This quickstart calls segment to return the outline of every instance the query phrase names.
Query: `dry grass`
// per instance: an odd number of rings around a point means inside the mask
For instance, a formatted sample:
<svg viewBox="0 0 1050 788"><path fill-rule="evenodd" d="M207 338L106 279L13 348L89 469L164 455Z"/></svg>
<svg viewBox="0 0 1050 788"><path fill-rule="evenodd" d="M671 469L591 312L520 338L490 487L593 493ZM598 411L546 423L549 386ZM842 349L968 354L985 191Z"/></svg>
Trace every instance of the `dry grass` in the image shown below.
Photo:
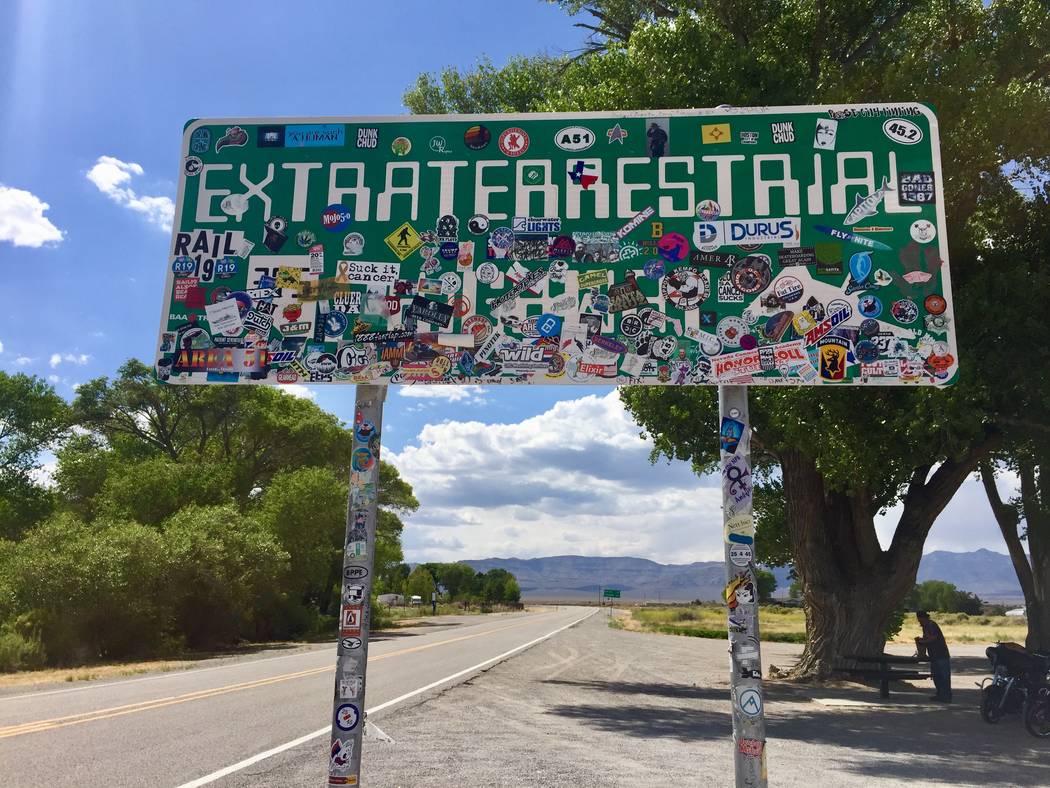
<svg viewBox="0 0 1050 788"><path fill-rule="evenodd" d="M150 672L165 672L188 669L198 665L200 661L190 660L167 660L92 666L86 667L49 669L0 674L0 688L6 688L38 684L85 681L100 679L113 679Z"/></svg>
<svg viewBox="0 0 1050 788"><path fill-rule="evenodd" d="M620 615L616 627L636 631L668 632L672 630L683 630L680 634L688 634L687 630L699 632L703 630L724 633L727 625L725 608L715 605L629 608ZM1024 643L1027 632L1027 622L1022 618L999 616L968 616L964 614L933 614L932 618L939 623L948 643L991 643L1002 640ZM803 609L767 605L760 608L759 621L763 640L797 638L805 636L805 619ZM921 631L914 617L909 615L906 619L902 630L892 642L910 644Z"/></svg>

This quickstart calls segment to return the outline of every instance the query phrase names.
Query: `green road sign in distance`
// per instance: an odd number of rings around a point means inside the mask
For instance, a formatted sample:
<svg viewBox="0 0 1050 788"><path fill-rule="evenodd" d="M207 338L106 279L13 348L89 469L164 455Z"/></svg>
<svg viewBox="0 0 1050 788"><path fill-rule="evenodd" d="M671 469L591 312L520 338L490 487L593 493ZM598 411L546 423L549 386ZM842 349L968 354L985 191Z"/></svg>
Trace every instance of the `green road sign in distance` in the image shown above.
<svg viewBox="0 0 1050 788"><path fill-rule="evenodd" d="M621 594L620 590L610 589L605 589L603 592L603 596L609 598L620 598Z"/></svg>
<svg viewBox="0 0 1050 788"><path fill-rule="evenodd" d="M957 372L936 116L925 104L524 115L240 120L198 120L187 124L156 364L159 379L173 383L318 383L769 384L950 384Z"/></svg>

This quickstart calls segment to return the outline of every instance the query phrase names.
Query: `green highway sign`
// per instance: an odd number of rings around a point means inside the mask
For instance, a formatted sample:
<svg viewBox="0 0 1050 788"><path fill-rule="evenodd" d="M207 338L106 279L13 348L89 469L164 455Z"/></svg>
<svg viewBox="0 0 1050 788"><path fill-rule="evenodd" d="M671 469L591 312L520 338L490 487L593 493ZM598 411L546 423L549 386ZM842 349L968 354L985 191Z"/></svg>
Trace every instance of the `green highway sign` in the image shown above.
<svg viewBox="0 0 1050 788"><path fill-rule="evenodd" d="M950 284L937 120L932 108L916 103L598 113L356 118L193 120L184 129L178 194L156 358L157 378L169 383L585 384L944 385L956 379L958 364Z"/></svg>
<svg viewBox="0 0 1050 788"><path fill-rule="evenodd" d="M617 589L604 589L603 593L603 597L608 598L620 598L621 595L621 591Z"/></svg>

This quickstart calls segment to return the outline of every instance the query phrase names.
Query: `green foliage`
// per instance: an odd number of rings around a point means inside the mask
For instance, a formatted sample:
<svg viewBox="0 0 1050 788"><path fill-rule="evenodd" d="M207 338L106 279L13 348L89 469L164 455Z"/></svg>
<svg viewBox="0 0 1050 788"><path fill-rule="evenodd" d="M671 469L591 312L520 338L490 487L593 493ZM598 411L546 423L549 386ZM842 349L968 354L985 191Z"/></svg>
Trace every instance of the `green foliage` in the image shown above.
<svg viewBox="0 0 1050 788"><path fill-rule="evenodd" d="M773 592L776 590L777 584L776 578L772 572L765 569L758 568L756 571L757 588L760 602L767 602L771 600Z"/></svg>
<svg viewBox="0 0 1050 788"><path fill-rule="evenodd" d="M298 600L319 604L328 600L332 584L337 582L342 560L342 542L345 531L347 482L330 469L307 467L279 472L260 496L256 508L258 519L277 540L289 557L288 587Z"/></svg>
<svg viewBox="0 0 1050 788"><path fill-rule="evenodd" d="M434 577L438 585L442 587L447 598L454 601L459 601L468 597L472 589L475 577L475 572L468 564L456 562L458 563L429 563L424 565Z"/></svg>
<svg viewBox="0 0 1050 788"><path fill-rule="evenodd" d="M564 60L544 57L533 58L513 58L504 68L496 69L488 59L481 59L473 71L463 72L453 67L444 68L439 75L421 74L402 100L413 114L427 114L499 112L503 113L538 111L547 86L558 79Z"/></svg>
<svg viewBox="0 0 1050 788"><path fill-rule="evenodd" d="M4 563L0 568L0 619L13 624L21 631L38 631L51 660L58 663L153 653L160 648L167 627L166 600L171 592L166 575L167 556L162 534L153 528L129 522L97 522L89 526L71 514L57 514L28 532L22 540L0 555Z"/></svg>
<svg viewBox="0 0 1050 788"><path fill-rule="evenodd" d="M38 636L27 636L9 629L0 631L0 673L39 669L44 666L46 659L46 653L43 645Z"/></svg>
<svg viewBox="0 0 1050 788"><path fill-rule="evenodd" d="M665 634L680 635L712 639L725 640L727 636L725 630L710 629L694 627L667 625L654 625L648 629ZM766 642L806 643L806 633L762 632L761 640Z"/></svg>
<svg viewBox="0 0 1050 788"><path fill-rule="evenodd" d="M0 373L0 394L21 397L17 407L0 398L0 629L4 664L22 666L47 661L60 664L224 647L245 640L331 632L339 597L352 431L314 404L269 387L183 387L159 385L145 365L130 359L112 381L101 377L80 388L70 410L40 380ZM375 568L377 590L395 577L400 587L402 514L419 508L411 488L391 465L381 462ZM38 451L54 447L57 459L54 496L31 478ZM76 427L56 446L63 426ZM54 498L60 510L48 518Z"/></svg>
<svg viewBox="0 0 1050 788"><path fill-rule="evenodd" d="M112 459L107 464L107 474L101 488L93 499L91 508L95 516L110 519L126 519L153 526L188 506L222 505L231 501L229 469L219 463L198 462L194 463L177 462L162 454L142 459L124 461Z"/></svg>
<svg viewBox="0 0 1050 788"><path fill-rule="evenodd" d="M924 610L933 612L954 613L964 613L972 615L980 615L983 611L983 603L975 594L959 590L955 585L945 581L929 580L915 586L907 598L906 605L911 611Z"/></svg>
<svg viewBox="0 0 1050 788"><path fill-rule="evenodd" d="M40 467L40 453L52 447L61 434L67 422L67 407L51 386L40 379L22 374L10 375L0 370L0 538L18 538L25 530L48 514L53 504L51 494L34 482L32 473Z"/></svg>
<svg viewBox="0 0 1050 788"><path fill-rule="evenodd" d="M893 640L900 632L907 614L906 607L902 605L893 610L888 619L884 629L883 634L886 640Z"/></svg>
<svg viewBox="0 0 1050 788"><path fill-rule="evenodd" d="M413 596L419 596L424 604L429 604L431 600L431 594L436 591L436 585L433 577L427 568L423 565L418 565L410 574L406 582L404 594L406 601Z"/></svg>
<svg viewBox="0 0 1050 788"><path fill-rule="evenodd" d="M232 505L217 507L186 507L163 523L164 545L168 574L173 633L184 638L186 646L192 649L209 649L247 639L261 639L283 634L277 616L289 558L272 533L252 519L243 515Z"/></svg>

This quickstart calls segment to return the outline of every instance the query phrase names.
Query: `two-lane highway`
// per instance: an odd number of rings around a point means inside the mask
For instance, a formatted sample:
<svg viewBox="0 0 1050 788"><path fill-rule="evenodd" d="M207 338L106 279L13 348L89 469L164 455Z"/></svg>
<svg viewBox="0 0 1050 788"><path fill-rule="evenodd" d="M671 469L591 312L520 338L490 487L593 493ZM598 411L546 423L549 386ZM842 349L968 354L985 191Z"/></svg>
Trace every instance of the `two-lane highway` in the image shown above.
<svg viewBox="0 0 1050 788"><path fill-rule="evenodd" d="M332 700L335 657L334 645L273 657L248 659L214 667L0 697L0 781L5 786L34 786L70 784L81 786L160 786L203 785L251 765L311 737L326 736ZM446 688L495 662L556 633L594 612L579 607L544 612L432 620L431 624L379 636L370 647L367 707L373 715L407 700Z"/></svg>

